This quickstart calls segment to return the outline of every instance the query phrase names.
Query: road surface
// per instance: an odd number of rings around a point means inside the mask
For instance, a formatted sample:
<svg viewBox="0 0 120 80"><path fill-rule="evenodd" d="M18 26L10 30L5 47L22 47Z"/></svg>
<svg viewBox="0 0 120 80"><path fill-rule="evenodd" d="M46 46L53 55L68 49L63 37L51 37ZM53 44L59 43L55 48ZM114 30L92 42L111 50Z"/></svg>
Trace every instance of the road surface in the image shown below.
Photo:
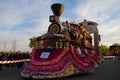
<svg viewBox="0 0 120 80"><path fill-rule="evenodd" d="M120 80L120 60L111 59L109 60L105 60L94 73L81 75L82 74L77 75L73 75L68 77L56 79L50 79L53 80ZM20 73L22 71L23 67L22 68L18 68L15 66L13 67L2 67L2 71L0 71L0 80L23 80L23 78L21 78ZM25 79L28 80L35 80L33 79Z"/></svg>

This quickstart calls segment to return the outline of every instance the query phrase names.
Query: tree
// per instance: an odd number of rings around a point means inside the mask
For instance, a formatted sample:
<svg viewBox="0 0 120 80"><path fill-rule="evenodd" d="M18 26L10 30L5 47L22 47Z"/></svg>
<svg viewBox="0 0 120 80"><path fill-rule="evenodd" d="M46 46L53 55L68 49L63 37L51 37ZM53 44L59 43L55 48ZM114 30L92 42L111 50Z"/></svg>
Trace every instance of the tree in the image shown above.
<svg viewBox="0 0 120 80"><path fill-rule="evenodd" d="M120 55L120 44L118 43L114 43L116 44L111 45L109 48L110 53L114 55Z"/></svg>
<svg viewBox="0 0 120 80"><path fill-rule="evenodd" d="M106 45L101 45L99 48L100 53L102 53L102 55L106 55L109 51L109 47Z"/></svg>

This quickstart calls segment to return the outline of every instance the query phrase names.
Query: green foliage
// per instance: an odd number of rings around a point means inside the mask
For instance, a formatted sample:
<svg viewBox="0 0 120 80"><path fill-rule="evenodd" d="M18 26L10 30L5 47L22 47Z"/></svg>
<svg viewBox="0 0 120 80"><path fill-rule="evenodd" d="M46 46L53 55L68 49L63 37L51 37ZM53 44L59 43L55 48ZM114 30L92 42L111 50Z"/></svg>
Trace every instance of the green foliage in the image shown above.
<svg viewBox="0 0 120 80"><path fill-rule="evenodd" d="M30 42L29 47L32 48L39 48L39 41L37 41L35 37L31 38L30 37Z"/></svg>
<svg viewBox="0 0 120 80"><path fill-rule="evenodd" d="M102 53L104 55L109 52L109 47L105 45L101 45L99 48L101 54Z"/></svg>

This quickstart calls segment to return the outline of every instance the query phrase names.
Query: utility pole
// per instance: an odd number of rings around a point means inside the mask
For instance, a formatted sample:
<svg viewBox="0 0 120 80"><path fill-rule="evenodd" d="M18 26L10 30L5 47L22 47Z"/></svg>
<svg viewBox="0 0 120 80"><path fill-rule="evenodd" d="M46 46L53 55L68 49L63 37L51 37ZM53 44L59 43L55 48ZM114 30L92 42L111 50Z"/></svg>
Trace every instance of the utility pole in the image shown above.
<svg viewBox="0 0 120 80"><path fill-rule="evenodd" d="M6 52L6 41L4 41L4 52Z"/></svg>
<svg viewBox="0 0 120 80"><path fill-rule="evenodd" d="M16 40L15 38L12 42L12 46L13 52L16 52Z"/></svg>

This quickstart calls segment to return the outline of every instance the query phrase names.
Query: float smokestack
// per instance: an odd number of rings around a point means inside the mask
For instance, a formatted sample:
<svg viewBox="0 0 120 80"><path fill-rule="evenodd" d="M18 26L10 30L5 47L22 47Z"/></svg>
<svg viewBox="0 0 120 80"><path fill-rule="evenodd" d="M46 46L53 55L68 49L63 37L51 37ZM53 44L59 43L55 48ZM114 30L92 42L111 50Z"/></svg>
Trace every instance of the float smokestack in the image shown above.
<svg viewBox="0 0 120 80"><path fill-rule="evenodd" d="M64 9L64 6L61 4L60 3L56 3L56 4L51 5L51 8L55 16L56 16L60 17Z"/></svg>

